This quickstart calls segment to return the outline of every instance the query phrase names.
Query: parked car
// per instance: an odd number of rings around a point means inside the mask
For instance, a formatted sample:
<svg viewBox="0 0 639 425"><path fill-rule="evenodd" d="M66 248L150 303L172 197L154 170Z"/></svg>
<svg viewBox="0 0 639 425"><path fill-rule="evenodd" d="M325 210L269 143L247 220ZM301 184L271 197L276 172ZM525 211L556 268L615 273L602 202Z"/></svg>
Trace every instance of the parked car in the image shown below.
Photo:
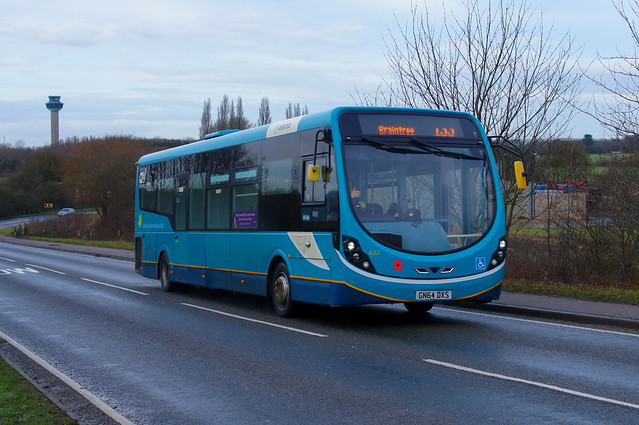
<svg viewBox="0 0 639 425"><path fill-rule="evenodd" d="M70 214L75 213L75 212L74 208L62 208L58 213L59 216L62 216Z"/></svg>

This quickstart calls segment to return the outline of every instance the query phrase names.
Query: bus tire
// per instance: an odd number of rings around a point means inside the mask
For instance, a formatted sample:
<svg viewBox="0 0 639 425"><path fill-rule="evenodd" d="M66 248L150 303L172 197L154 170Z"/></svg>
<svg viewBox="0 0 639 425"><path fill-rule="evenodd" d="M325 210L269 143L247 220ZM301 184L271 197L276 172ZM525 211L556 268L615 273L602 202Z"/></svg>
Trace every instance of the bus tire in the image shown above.
<svg viewBox="0 0 639 425"><path fill-rule="evenodd" d="M280 262L275 268L271 279L270 288L270 292L273 305L276 312L280 317L290 317L293 312L293 305L291 293L292 291L290 278L286 264Z"/></svg>
<svg viewBox="0 0 639 425"><path fill-rule="evenodd" d="M171 282L170 277L170 266L167 255L163 253L160 258L159 265L159 278L162 289L166 292L171 292L175 290L178 284Z"/></svg>
<svg viewBox="0 0 639 425"><path fill-rule="evenodd" d="M433 302L405 302L404 305L409 314L416 316L421 315L431 310L434 304Z"/></svg>

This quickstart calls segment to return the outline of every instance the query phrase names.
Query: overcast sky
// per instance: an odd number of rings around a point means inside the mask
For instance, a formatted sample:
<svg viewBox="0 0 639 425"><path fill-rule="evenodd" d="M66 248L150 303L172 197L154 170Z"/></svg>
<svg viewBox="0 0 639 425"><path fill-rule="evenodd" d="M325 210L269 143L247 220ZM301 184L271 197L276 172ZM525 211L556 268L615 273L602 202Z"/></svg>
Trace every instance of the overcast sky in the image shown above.
<svg viewBox="0 0 639 425"><path fill-rule="evenodd" d="M0 0L0 142L15 144L21 140L26 146L44 146L50 143L50 114L45 107L49 95L59 95L65 106L60 113L60 138L122 134L142 137L197 138L204 101L209 97L215 107L225 93L232 99L242 96L246 117L256 122L260 98L269 97L273 120L283 119L289 102L308 106L311 113L354 102L351 95L356 90L373 90L387 72L383 37L396 27L394 15L402 22L408 22L412 2L421 5L423 0L244 0L232 1L210 0L111 0L105 3L86 0ZM559 38L567 32L573 33L576 44L584 47L582 62L589 63L599 54L613 56L619 51L634 54L630 35L610 0L529 0L530 6L541 12L547 25L554 24L553 34ZM590 119L580 118L574 122L573 137L582 137L586 132L602 138L604 131ZM435 13L442 9L441 0L429 0L429 9ZM463 0L446 0L446 8L459 7Z"/></svg>

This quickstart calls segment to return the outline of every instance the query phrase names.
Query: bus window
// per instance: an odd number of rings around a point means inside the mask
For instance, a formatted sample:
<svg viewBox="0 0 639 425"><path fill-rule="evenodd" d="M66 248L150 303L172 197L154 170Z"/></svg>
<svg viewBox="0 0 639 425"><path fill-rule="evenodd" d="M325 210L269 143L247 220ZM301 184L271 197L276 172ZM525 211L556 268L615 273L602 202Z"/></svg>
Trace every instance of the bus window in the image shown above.
<svg viewBox="0 0 639 425"><path fill-rule="evenodd" d="M157 208L157 188L154 174L150 166L148 167L141 167L139 174L139 186L140 208L149 211L155 211Z"/></svg>
<svg viewBox="0 0 639 425"><path fill-rule="evenodd" d="M187 206L188 188L188 184L189 176L184 174L177 177L177 184L175 219L175 230L186 230L187 224Z"/></svg>
<svg viewBox="0 0 639 425"><path fill-rule="evenodd" d="M330 181L330 173L326 174L327 166L327 159L326 154L322 156L318 156L315 162L321 169L319 181L309 181L305 174L304 183L303 203L324 203L326 198L325 184L327 179ZM303 167L303 171L306 175L308 171L308 166L313 164L313 159L304 160Z"/></svg>
<svg viewBox="0 0 639 425"><path fill-rule="evenodd" d="M257 228L258 213L257 209L258 205L258 188L257 184L252 184L248 185L237 186L233 188L233 228Z"/></svg>
<svg viewBox="0 0 639 425"><path fill-rule="evenodd" d="M207 229L228 229L230 222L230 195L231 189L228 187L220 187L218 188L213 188L208 190L207 195Z"/></svg>
<svg viewBox="0 0 639 425"><path fill-rule="evenodd" d="M263 164L262 189L262 195L264 196L290 193L293 189L293 158L286 158L270 161L265 161Z"/></svg>
<svg viewBox="0 0 639 425"><path fill-rule="evenodd" d="M201 173L193 175L191 185L189 201L189 228L194 229L205 229L205 193L206 173Z"/></svg>
<svg viewBox="0 0 639 425"><path fill-rule="evenodd" d="M296 188L297 184L296 176L297 172L293 158L289 158L269 160L262 163L261 182L261 194L259 202L260 217L259 226L265 230L289 230L299 228L299 213L300 197L299 192Z"/></svg>
<svg viewBox="0 0 639 425"><path fill-rule="evenodd" d="M173 215L174 203L174 190L175 185L173 177L168 177L160 180L158 186L158 211L165 214L169 215Z"/></svg>
<svg viewBox="0 0 639 425"><path fill-rule="evenodd" d="M335 230L337 227L337 222L339 218L339 207L337 185L337 180L334 168L329 166L328 155L317 155L315 162L321 169L319 181L309 181L304 175L303 184L303 200L301 208L303 228L306 230ZM306 174L309 165L313 165L313 159L309 158L303 161L303 167L302 171ZM331 158L331 164L334 164L334 158Z"/></svg>

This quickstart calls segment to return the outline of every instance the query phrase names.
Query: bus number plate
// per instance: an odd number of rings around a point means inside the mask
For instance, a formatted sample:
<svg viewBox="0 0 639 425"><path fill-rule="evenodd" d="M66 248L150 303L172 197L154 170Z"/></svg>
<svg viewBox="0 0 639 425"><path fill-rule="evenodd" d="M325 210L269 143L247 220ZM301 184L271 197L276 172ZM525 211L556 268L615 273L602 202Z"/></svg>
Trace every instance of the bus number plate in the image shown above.
<svg viewBox="0 0 639 425"><path fill-rule="evenodd" d="M416 300L452 300L452 291L416 291Z"/></svg>

